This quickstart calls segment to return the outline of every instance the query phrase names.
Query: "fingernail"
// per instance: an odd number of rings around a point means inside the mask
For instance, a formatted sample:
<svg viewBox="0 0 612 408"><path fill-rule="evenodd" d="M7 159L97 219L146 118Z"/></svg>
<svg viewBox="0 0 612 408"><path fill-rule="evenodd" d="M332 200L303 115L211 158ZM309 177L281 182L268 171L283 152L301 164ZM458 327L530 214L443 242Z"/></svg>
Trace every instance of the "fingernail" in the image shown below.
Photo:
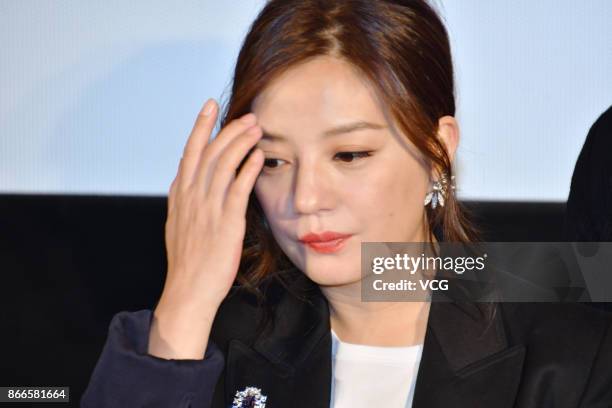
<svg viewBox="0 0 612 408"><path fill-rule="evenodd" d="M255 118L256 119L255 115L252 113L248 113L240 119L242 122L248 125L249 124L253 124L256 122Z"/></svg>
<svg viewBox="0 0 612 408"><path fill-rule="evenodd" d="M205 116L210 116L213 111L214 107L214 99L210 98L209 98L204 105L202 109L202 114Z"/></svg>

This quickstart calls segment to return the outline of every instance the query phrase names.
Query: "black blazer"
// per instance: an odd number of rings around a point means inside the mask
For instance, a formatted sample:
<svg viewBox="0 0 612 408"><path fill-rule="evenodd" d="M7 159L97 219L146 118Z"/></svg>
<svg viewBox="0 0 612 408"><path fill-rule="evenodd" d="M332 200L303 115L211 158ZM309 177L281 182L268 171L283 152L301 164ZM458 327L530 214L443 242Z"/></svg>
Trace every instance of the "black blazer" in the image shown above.
<svg viewBox="0 0 612 408"><path fill-rule="evenodd" d="M291 292L284 289L269 292L275 309L274 324L266 334L256 335L258 318L262 312L252 296L234 286L218 310L204 360L164 360L146 354L151 311L121 312L112 319L106 344L81 402L83 407L230 407L236 391L252 386L259 388L267 398L266 408L292 407L325 408L330 406L331 378L331 338L328 303L316 284L296 269ZM612 407L612 315L581 304L557 303L500 303L494 319L487 325L474 304L432 302L412 407L481 407L494 408L514 407L529 408Z"/></svg>

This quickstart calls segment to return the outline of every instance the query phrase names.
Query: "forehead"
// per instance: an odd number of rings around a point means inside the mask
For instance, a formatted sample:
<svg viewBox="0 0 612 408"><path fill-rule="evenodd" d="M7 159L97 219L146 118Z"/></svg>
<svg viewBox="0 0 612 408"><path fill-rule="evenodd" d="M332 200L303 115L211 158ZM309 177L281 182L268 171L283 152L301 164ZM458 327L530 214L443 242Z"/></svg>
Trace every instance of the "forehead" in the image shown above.
<svg viewBox="0 0 612 408"><path fill-rule="evenodd" d="M258 117L261 124L268 127L277 128L286 126L289 120L295 125L301 126L308 122L308 126L318 123L328 125L357 119L384 122L384 116L371 85L350 63L332 57L320 56L290 68L270 83L254 100L252 109Z"/></svg>

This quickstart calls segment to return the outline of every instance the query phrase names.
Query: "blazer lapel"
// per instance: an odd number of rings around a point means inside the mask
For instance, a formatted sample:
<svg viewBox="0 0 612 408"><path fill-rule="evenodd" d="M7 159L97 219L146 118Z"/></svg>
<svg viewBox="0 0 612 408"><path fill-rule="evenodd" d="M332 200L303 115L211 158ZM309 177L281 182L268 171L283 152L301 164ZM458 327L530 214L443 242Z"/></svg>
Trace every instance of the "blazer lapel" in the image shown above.
<svg viewBox="0 0 612 408"><path fill-rule="evenodd" d="M290 289L300 297L287 294L282 297L276 308L273 330L267 335L260 336L251 347L238 339L230 340L226 362L225 394L230 399L228 406L236 392L250 386L260 388L262 394L267 397L266 406L273 408L280 407L328 408L331 389L331 337L328 304L319 288L302 273L298 271Z"/></svg>
<svg viewBox="0 0 612 408"><path fill-rule="evenodd" d="M259 388L267 398L266 405L271 408L288 407L329 408L332 376L331 351L331 336L328 303L318 286L298 271L292 287L301 297L291 295L283 296L276 308L274 328L269 335L261 336L250 346L236 338L229 343L226 363L225 394L229 399L228 406L236 392L251 386ZM526 347L521 344L509 347L500 309L488 327L474 304L466 303L437 302L431 304L421 363L418 371L413 408L460 407L512 407L518 388Z"/></svg>
<svg viewBox="0 0 612 408"><path fill-rule="evenodd" d="M509 347L500 309L491 323L486 325L474 303L454 303L433 301L431 306L421 363L419 368L413 403L413 408L426 407L430 408L454 406L461 407L512 407L518 390L525 353L525 346L520 344Z"/></svg>

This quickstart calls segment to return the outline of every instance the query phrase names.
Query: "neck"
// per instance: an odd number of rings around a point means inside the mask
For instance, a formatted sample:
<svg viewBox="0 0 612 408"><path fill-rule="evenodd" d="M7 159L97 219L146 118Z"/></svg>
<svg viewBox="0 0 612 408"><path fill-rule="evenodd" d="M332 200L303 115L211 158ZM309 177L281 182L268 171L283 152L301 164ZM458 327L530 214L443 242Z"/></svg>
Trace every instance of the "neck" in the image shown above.
<svg viewBox="0 0 612 408"><path fill-rule="evenodd" d="M361 302L360 281L346 285L331 287L320 287L327 299L330 309L330 323L332 328L341 340L348 343L379 346L409 346L423 343L429 314L430 302Z"/></svg>

